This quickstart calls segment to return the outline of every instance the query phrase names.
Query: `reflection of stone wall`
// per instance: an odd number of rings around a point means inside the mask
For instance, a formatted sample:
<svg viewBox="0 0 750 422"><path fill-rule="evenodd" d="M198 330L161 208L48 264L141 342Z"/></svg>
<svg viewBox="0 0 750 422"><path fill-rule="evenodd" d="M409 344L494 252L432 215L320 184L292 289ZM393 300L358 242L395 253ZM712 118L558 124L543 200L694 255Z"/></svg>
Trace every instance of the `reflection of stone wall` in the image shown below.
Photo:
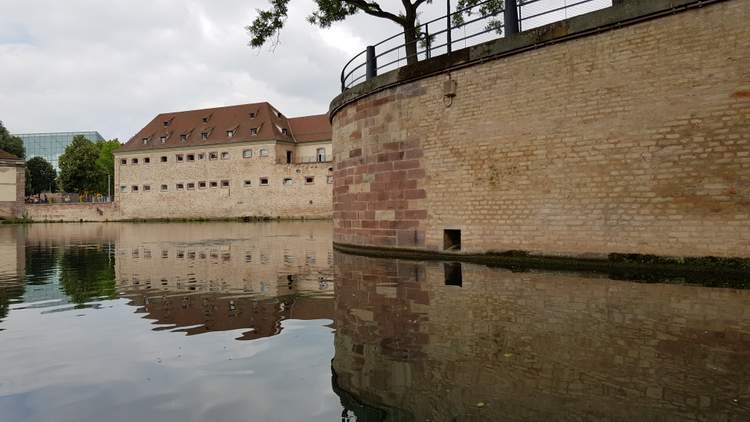
<svg viewBox="0 0 750 422"><path fill-rule="evenodd" d="M217 292L273 296L291 294L299 290L329 292L333 290L331 270L332 251L330 223L325 221L246 224L209 223L193 224L154 224L124 225L119 235L116 254L116 270L118 285L125 288L154 289L176 291Z"/></svg>
<svg viewBox="0 0 750 422"><path fill-rule="evenodd" d="M524 420L748 420L750 411L750 291L663 284L645 284L563 274L529 272L523 274L464 263L462 286L446 286L442 263L408 263L335 254L336 291L336 355L333 362L339 386L367 404L388 409L392 420Z"/></svg>

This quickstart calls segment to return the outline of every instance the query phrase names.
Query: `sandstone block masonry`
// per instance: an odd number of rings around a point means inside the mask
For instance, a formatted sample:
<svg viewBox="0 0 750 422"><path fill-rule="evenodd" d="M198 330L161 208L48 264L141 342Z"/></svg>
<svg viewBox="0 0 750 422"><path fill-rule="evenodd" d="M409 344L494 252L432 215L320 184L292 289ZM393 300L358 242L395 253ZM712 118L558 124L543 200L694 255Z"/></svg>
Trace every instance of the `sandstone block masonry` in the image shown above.
<svg viewBox="0 0 750 422"><path fill-rule="evenodd" d="M445 68L441 74L422 77L410 66L368 82L359 93L346 92L332 103L335 172L334 179L334 241L340 244L475 253L521 250L551 255L596 256L611 253L633 253L678 256L750 256L750 25L750 1L726 0L619 27L613 25L602 32L494 59ZM530 46L534 37L553 39L557 31L581 26L594 19L599 26L628 11L662 2L631 1L621 6L554 25L527 36ZM510 38L474 48L463 56L473 57L520 43ZM456 98L444 97L445 82L456 82ZM417 64L424 75L430 74L430 62ZM436 59L436 68L451 60Z"/></svg>

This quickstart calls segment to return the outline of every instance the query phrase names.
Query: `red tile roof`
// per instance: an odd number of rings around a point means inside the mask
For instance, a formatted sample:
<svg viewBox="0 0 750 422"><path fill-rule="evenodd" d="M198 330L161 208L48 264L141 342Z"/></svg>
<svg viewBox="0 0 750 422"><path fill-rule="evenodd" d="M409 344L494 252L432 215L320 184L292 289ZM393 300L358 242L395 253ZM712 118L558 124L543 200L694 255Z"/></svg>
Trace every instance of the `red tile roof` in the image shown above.
<svg viewBox="0 0 750 422"><path fill-rule="evenodd" d="M293 118L286 118L267 102L159 114L117 151L137 151L178 147L211 145L253 141L270 141L275 140L299 143L326 140L332 140L331 127L326 114ZM257 135L252 135L251 129L257 130ZM203 133L207 134L207 139L203 141ZM228 131L233 131L233 136L229 136ZM161 137L166 138L162 144Z"/></svg>

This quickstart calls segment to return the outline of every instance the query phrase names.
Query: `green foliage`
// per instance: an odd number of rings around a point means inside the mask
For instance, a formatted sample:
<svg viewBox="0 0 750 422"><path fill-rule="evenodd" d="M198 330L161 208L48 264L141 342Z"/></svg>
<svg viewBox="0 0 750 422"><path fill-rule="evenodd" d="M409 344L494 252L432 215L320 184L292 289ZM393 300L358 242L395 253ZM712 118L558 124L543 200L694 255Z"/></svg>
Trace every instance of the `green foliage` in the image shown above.
<svg viewBox="0 0 750 422"><path fill-rule="evenodd" d="M65 192L90 193L99 193L103 178L106 188L106 174L97 164L100 154L100 150L94 143L79 134L73 140L71 144L67 146L64 153L60 156L59 160L60 172L58 181L60 189Z"/></svg>
<svg viewBox="0 0 750 422"><path fill-rule="evenodd" d="M114 269L114 259L108 255L107 251L101 245L94 248L86 247L71 247L64 250L59 262L60 270L60 282L62 289L71 299L74 303L82 305L94 299L105 298L113 299L117 296Z"/></svg>
<svg viewBox="0 0 750 422"><path fill-rule="evenodd" d="M114 159L113 152L120 148L122 146L117 138L109 141L98 141L95 145L99 151L99 155L96 161L97 166L103 175L98 190L100 193L104 193L108 192L107 181L109 178L109 192L114 192Z"/></svg>
<svg viewBox="0 0 750 422"><path fill-rule="evenodd" d="M58 174L51 164L41 157L33 157L26 162L26 195L35 195L44 192L54 192L55 188L55 180Z"/></svg>
<svg viewBox="0 0 750 422"><path fill-rule="evenodd" d="M21 138L16 136L12 136L0 121L0 149L14 155L19 158L25 158L25 149L22 142Z"/></svg>
<svg viewBox="0 0 750 422"><path fill-rule="evenodd" d="M402 0L403 10L394 13L383 10L380 4L374 1L362 0L315 0L317 8L307 17L307 21L322 28L330 27L334 22L341 21L361 11L372 16L389 20L401 26L404 30L404 36L409 63L416 61L416 32L417 10L423 3L431 3L431 0L415 0L412 4L410 0ZM270 41L274 45L278 44L279 34L285 23L287 17L289 0L269 0L271 7L267 10L257 10L258 15L246 29L251 37L249 45L257 49Z"/></svg>

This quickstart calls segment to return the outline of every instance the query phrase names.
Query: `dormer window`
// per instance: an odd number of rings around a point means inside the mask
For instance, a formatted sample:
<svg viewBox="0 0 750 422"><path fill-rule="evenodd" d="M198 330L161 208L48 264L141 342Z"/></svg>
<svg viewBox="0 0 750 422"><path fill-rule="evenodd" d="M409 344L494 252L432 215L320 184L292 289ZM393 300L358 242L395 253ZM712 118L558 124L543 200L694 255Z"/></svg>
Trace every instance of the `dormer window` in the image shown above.
<svg viewBox="0 0 750 422"><path fill-rule="evenodd" d="M208 117L203 117L202 120L203 123L207 123L208 121Z"/></svg>
<svg viewBox="0 0 750 422"><path fill-rule="evenodd" d="M186 142L187 140L187 134L181 134L180 137L181 142Z"/></svg>
<svg viewBox="0 0 750 422"><path fill-rule="evenodd" d="M282 128L282 134L286 135L290 134L289 133L287 128Z"/></svg>
<svg viewBox="0 0 750 422"><path fill-rule="evenodd" d="M166 142L167 138L166 136L162 136L160 137L160 141L163 145Z"/></svg>
<svg viewBox="0 0 750 422"><path fill-rule="evenodd" d="M227 130L227 132L226 133L228 138L230 138L234 136L234 130Z"/></svg>
<svg viewBox="0 0 750 422"><path fill-rule="evenodd" d="M208 140L208 132L202 132L201 135L201 139L204 140Z"/></svg>
<svg viewBox="0 0 750 422"><path fill-rule="evenodd" d="M149 138L143 138L142 141L144 145L147 145L149 140Z"/></svg>
<svg viewBox="0 0 750 422"><path fill-rule="evenodd" d="M253 136L257 136L258 132L258 128L251 128L250 131L250 135Z"/></svg>
<svg viewBox="0 0 750 422"><path fill-rule="evenodd" d="M250 112L249 115L250 119L252 119L256 118L256 113L254 112Z"/></svg>
<svg viewBox="0 0 750 422"><path fill-rule="evenodd" d="M163 124L165 127L169 125L169 121L167 120L168 121L164 121Z"/></svg>

